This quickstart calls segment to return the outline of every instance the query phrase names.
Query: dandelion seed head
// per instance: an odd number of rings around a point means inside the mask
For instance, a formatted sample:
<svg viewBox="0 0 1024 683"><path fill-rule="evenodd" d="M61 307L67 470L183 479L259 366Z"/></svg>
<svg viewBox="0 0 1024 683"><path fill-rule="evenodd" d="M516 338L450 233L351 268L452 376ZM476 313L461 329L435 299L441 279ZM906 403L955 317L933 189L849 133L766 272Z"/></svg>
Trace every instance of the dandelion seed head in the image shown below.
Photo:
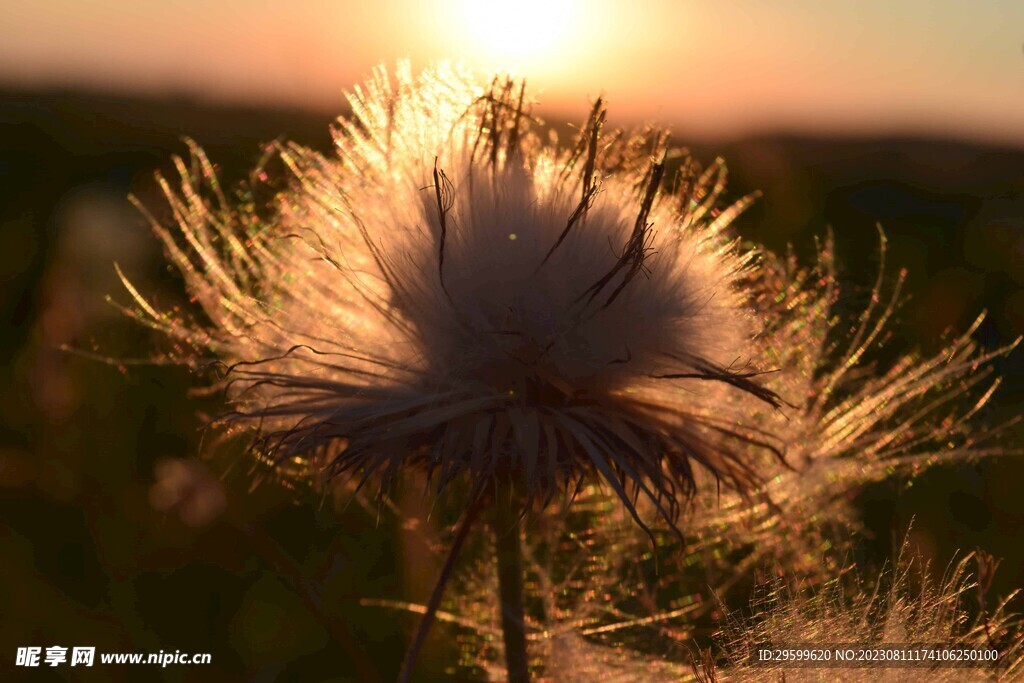
<svg viewBox="0 0 1024 683"><path fill-rule="evenodd" d="M490 383L496 389L518 388L546 377L574 392L636 384L639 377L680 367L671 356L700 357L726 365L742 357L748 319L733 283L744 262L719 234L699 224L683 230L667 201L657 197L637 230L641 177L605 175L600 167L592 170L587 188L562 151L526 138L527 113L512 80L485 91L452 71L430 72L415 80L401 69L394 83L380 72L369 91L351 98L357 119L346 123L336 145L345 168L344 199L369 234L390 275L388 303L407 326L410 345L422 358L425 370L439 382ZM602 287L595 286L621 263L626 248L635 250L632 277L623 268ZM596 121L585 135L599 134ZM358 300L356 292L341 295ZM629 276L628 286L616 291Z"/></svg>
<svg viewBox="0 0 1024 683"><path fill-rule="evenodd" d="M485 88L457 68L439 65L415 77L406 63L391 74L382 68L349 95L353 114L337 123L334 155L326 157L296 145L280 145L274 151L293 179L277 196L269 216L253 202L228 203L200 149L193 149L192 169L179 160L180 189L161 179L177 225L153 224L207 321L165 315L129 286L137 301L135 315L195 350L190 362L216 357L227 368L220 383L230 407L224 422L256 432L254 451L276 464L326 462L330 472L389 482L408 466L423 467L439 490L467 474L477 491L498 475L520 481L529 499L546 501L592 476L607 483L636 518L635 500L643 493L672 524L705 468L723 485L746 489L758 478L742 455L753 446L774 448L728 413L731 394L748 394L769 406L779 405L774 393L761 387L749 349L757 325L743 281L752 260L725 231L745 202L721 213L714 210L724 186L724 166L685 176L676 191L665 190L665 136L605 134L603 102L595 103L574 147L563 149L539 137L524 81L496 78Z"/></svg>

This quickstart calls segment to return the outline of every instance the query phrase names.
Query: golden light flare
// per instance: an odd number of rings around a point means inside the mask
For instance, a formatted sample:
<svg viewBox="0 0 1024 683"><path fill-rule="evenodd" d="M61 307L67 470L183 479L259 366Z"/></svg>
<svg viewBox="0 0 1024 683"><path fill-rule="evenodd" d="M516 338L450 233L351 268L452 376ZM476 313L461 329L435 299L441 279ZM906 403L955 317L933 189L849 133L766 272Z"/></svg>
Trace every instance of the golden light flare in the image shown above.
<svg viewBox="0 0 1024 683"><path fill-rule="evenodd" d="M521 0L515 3L501 0L462 0L461 19L468 38L482 58L502 61L502 67L515 69L559 58L561 45L571 38L573 23L580 11L576 0Z"/></svg>

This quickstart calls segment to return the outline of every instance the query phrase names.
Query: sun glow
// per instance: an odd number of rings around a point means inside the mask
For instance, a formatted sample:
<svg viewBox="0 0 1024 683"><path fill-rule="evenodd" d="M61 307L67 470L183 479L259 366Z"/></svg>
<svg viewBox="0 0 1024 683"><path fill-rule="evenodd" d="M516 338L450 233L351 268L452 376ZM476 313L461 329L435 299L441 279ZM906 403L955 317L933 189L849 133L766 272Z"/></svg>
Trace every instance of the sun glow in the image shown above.
<svg viewBox="0 0 1024 683"><path fill-rule="evenodd" d="M558 56L558 44L567 37L576 9L574 0L521 0L514 2L495 0L463 0L463 14L467 31L479 50L488 57L504 60L502 66L513 68L544 61Z"/></svg>

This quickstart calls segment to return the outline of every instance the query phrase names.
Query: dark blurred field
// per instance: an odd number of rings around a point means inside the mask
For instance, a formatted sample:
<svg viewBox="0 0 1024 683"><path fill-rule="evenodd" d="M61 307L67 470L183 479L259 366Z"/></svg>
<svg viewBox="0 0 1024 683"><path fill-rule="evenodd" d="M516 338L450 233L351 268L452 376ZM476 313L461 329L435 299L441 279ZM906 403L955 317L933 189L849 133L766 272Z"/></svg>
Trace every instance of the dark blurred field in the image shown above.
<svg viewBox="0 0 1024 683"><path fill-rule="evenodd" d="M153 508L148 497L158 460L199 452L201 401L186 398L192 378L177 368L106 364L57 350L62 343L124 359L146 358L152 339L104 300L129 301L113 270L115 260L142 287L171 301L181 296L179 279L162 265L158 245L124 199L129 191L153 198L153 170L169 167L170 154L184 153L183 134L198 140L229 181L241 179L261 156L261 144L282 136L327 151L330 114L220 108L185 100L147 101L98 94L0 91L0 355L0 670L7 681L15 647L33 644L95 645L104 651L212 651L213 666L138 672L127 667L94 668L76 680L325 680L367 680L373 667L388 681L397 673L412 616L356 604L361 596L424 601L438 564L420 537L353 504L340 514L302 494L267 485L251 491L244 462L227 471L227 513L195 528ZM722 155L729 164L733 197L759 188L765 195L737 224L743 235L776 250L791 244L806 258L830 225L854 300L863 301L878 269L878 222L889 237L889 272L909 268L909 300L893 333L893 350L938 349L944 330L965 328L984 309L990 314L977 336L990 349L1024 335L1024 151L925 139L808 139L785 135L714 143L686 140L686 131L676 130L674 139L689 144L702 162ZM915 517L913 541L942 567L956 549L982 548L1004 559L994 592L1024 584L1022 465L1009 459L931 471L909 488L886 484L866 493L861 503L869 535L861 541L869 554L882 558ZM1024 350L998 364L1006 380L985 420L997 422L1021 411ZM438 674L454 645L439 636L422 680ZM329 588L321 595L304 595L300 577L314 573ZM1019 428L1008 435L1008 446L1024 445ZM230 469L228 456L213 461L218 474ZM317 606L335 618L317 617Z"/></svg>

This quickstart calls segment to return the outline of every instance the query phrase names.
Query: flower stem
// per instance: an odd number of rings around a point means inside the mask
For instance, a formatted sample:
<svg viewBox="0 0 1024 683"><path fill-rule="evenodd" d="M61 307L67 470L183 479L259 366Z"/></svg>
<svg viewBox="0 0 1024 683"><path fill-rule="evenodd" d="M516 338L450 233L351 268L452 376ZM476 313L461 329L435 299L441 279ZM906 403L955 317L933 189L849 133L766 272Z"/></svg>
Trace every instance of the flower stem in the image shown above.
<svg viewBox="0 0 1024 683"><path fill-rule="evenodd" d="M515 497L510 495L496 495L493 504L493 529L495 538L499 585L499 597L501 608L501 621L504 639L506 663L509 683L529 683L529 676L524 613L524 587L522 553L520 534L520 508L515 503Z"/></svg>
<svg viewBox="0 0 1024 683"><path fill-rule="evenodd" d="M411 644L406 653L398 679L399 683L409 683L420 652L439 609L445 586L453 572L455 562L480 511L481 499L476 495L458 525L450 549L430 598L425 612Z"/></svg>

